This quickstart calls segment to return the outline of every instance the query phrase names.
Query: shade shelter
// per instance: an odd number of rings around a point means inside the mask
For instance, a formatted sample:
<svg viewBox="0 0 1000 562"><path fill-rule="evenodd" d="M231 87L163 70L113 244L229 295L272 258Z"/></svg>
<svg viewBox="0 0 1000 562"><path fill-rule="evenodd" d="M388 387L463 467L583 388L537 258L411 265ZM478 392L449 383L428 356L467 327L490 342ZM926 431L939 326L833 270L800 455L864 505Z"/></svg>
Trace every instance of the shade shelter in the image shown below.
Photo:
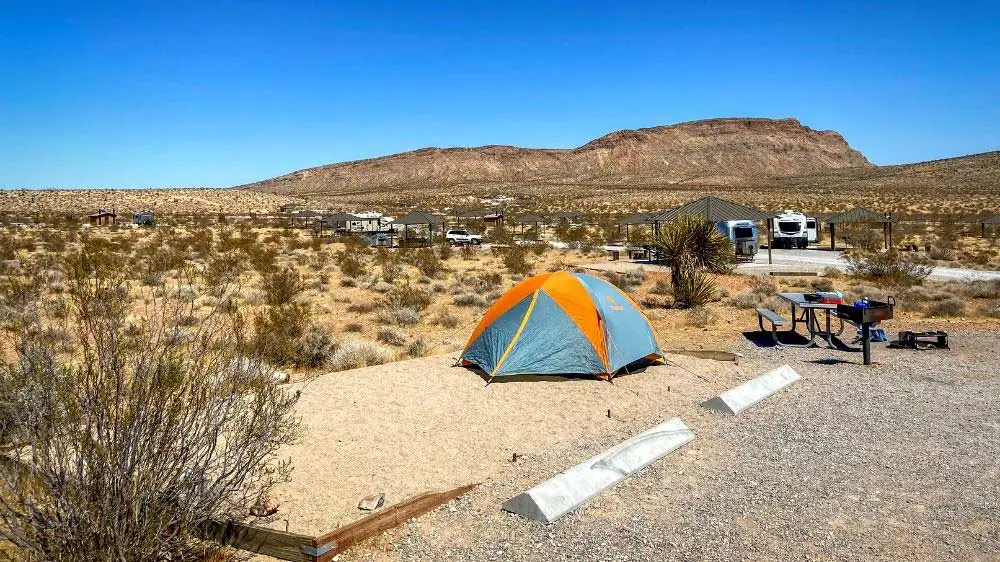
<svg viewBox="0 0 1000 562"><path fill-rule="evenodd" d="M983 218L981 221L981 229L982 237L986 237L986 231L987 227L994 227L1000 226L1000 215L994 215Z"/></svg>
<svg viewBox="0 0 1000 562"><path fill-rule="evenodd" d="M551 217L552 221L557 222L565 218L570 224L573 224L580 219L585 216L583 212L577 211L563 211L552 214Z"/></svg>
<svg viewBox="0 0 1000 562"><path fill-rule="evenodd" d="M704 219L712 223L726 221L747 220L756 222L763 221L767 224L768 252L768 263L772 263L771 247L772 233L773 226L772 215L755 208L745 206L712 196L707 196L650 218L654 225L654 231L658 231L660 223L671 221L680 216L690 216Z"/></svg>
<svg viewBox="0 0 1000 562"><path fill-rule="evenodd" d="M836 238L835 233L837 224L849 223L862 224L877 224L881 223L883 227L884 244L886 249L892 247L892 226L893 220L889 213L878 213L859 207L833 215L826 220L830 228L831 250L836 250Z"/></svg>
<svg viewBox="0 0 1000 562"><path fill-rule="evenodd" d="M485 313L461 354L460 361L465 366L478 366L492 378L515 375L586 374L607 378L635 363L647 361L663 361L664 357L648 320L628 296L606 281L586 274L557 271L537 275L521 282L498 299Z"/></svg>
<svg viewBox="0 0 1000 562"><path fill-rule="evenodd" d="M455 208L453 212L457 226L462 226L462 219L466 219L466 224L468 224L469 220L481 220L485 214L483 211L470 209L459 209Z"/></svg>
<svg viewBox="0 0 1000 562"><path fill-rule="evenodd" d="M390 225L399 225L403 226L403 241L408 239L408 226L427 226L429 234L428 242L433 244L435 227L440 226L443 232L445 221L445 217L425 211L415 210L404 216L393 221Z"/></svg>
<svg viewBox="0 0 1000 562"><path fill-rule="evenodd" d="M518 217L515 223L521 226L521 233L524 233L524 224L531 224L537 231L539 224L546 224L546 219L540 216L533 214L525 214Z"/></svg>
<svg viewBox="0 0 1000 562"><path fill-rule="evenodd" d="M653 222L652 217L662 213L652 213L638 212L620 219L617 223L619 235L623 225L625 228L625 238L628 239L630 226L647 224L652 227Z"/></svg>
<svg viewBox="0 0 1000 562"><path fill-rule="evenodd" d="M324 215L317 223L319 236L322 236L325 229L329 229L334 233L341 231L350 231L352 222L362 221L361 217L346 213L333 213L335 214Z"/></svg>

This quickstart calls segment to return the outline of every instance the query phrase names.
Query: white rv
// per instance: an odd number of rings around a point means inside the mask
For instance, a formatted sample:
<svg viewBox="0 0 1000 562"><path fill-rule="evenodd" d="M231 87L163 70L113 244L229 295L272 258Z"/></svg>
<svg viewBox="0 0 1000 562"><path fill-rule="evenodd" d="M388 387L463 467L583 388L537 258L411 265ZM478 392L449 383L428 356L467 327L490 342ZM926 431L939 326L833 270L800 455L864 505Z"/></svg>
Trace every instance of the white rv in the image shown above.
<svg viewBox="0 0 1000 562"><path fill-rule="evenodd" d="M807 227L807 218L804 214L788 210L785 211L772 219L772 227L773 244L775 248L805 248L808 246L809 238Z"/></svg>
<svg viewBox="0 0 1000 562"><path fill-rule="evenodd" d="M816 218L812 217L807 217L806 221L807 237L808 243L812 244L818 242L818 222Z"/></svg>
<svg viewBox="0 0 1000 562"><path fill-rule="evenodd" d="M757 252L759 245L759 231L754 221L742 220L735 221L722 221L715 223L716 228L724 235L733 242L737 256L743 258L752 258Z"/></svg>

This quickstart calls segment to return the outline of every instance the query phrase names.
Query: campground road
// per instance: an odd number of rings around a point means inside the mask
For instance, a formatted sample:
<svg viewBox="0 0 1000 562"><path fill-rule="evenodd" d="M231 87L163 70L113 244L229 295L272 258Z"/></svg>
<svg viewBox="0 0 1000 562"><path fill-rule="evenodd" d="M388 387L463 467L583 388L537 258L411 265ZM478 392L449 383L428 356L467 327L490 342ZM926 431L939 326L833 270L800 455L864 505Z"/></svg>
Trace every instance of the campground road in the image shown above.
<svg viewBox="0 0 1000 562"><path fill-rule="evenodd" d="M822 250L794 250L774 249L772 253L773 263L770 267L767 261L767 250L761 250L755 258L754 262L742 264L737 269L750 273L758 269L770 270L774 266L782 266L782 269L792 266L806 266L805 269L814 270L820 270L827 267L833 267L841 270L845 269L845 262L840 259L842 252ZM983 271L965 268L935 267L930 276L933 279L942 281L955 280L963 281L1000 279L1000 271Z"/></svg>

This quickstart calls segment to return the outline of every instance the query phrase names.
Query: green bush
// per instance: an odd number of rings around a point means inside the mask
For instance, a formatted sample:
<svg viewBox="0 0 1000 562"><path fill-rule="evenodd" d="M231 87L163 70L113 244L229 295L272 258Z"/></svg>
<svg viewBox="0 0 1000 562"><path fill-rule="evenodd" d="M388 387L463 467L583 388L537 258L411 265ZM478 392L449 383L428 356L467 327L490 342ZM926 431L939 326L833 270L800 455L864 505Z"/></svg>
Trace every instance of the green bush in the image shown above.
<svg viewBox="0 0 1000 562"><path fill-rule="evenodd" d="M932 271L931 267L919 264L912 258L893 249L886 252L875 252L850 254L843 257L846 261L848 272L852 275L872 281L878 284L905 287L921 284Z"/></svg>

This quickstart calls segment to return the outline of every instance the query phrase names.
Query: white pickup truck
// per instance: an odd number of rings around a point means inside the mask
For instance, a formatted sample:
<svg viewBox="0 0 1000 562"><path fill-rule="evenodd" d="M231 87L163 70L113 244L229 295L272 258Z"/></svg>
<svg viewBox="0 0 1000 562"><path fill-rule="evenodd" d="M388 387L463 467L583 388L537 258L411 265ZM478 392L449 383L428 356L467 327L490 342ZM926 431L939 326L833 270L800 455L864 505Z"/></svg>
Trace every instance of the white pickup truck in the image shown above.
<svg viewBox="0 0 1000 562"><path fill-rule="evenodd" d="M473 234L466 230L456 229L446 231L445 238L453 245L481 245L483 240L481 235Z"/></svg>

